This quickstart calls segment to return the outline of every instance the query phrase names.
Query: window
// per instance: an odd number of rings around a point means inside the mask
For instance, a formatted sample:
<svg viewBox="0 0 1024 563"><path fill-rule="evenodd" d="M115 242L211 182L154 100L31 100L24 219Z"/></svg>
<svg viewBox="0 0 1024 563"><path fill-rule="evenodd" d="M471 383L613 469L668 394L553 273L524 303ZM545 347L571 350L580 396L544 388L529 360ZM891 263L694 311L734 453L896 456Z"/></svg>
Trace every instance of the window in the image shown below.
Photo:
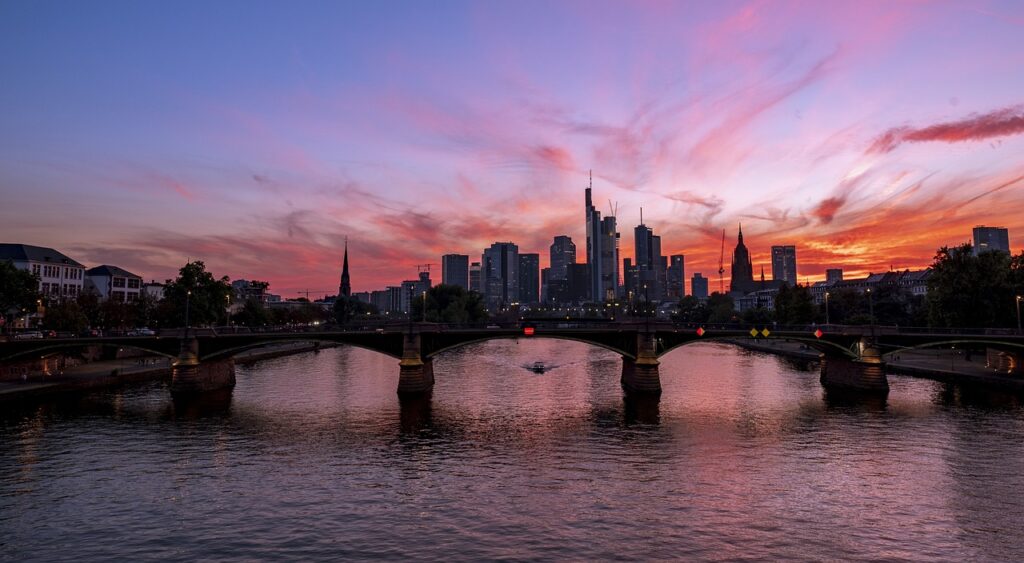
<svg viewBox="0 0 1024 563"><path fill-rule="evenodd" d="M41 292L44 295L48 295L50 292L50 286L51 284L47 282L48 283L42 283L42 287Z"/></svg>
<svg viewBox="0 0 1024 563"><path fill-rule="evenodd" d="M118 302L125 302L125 292L121 291L113 291L111 294L111 300Z"/></svg>
<svg viewBox="0 0 1024 563"><path fill-rule="evenodd" d="M134 293L128 293L127 292L126 297L127 302L134 302L138 299L139 295L140 294Z"/></svg>
<svg viewBox="0 0 1024 563"><path fill-rule="evenodd" d="M124 288L126 280L122 277L113 277L112 280L112 286L115 287L120 288Z"/></svg>
<svg viewBox="0 0 1024 563"><path fill-rule="evenodd" d="M127 287L131 289L138 289L140 286L140 280L138 279L128 279L127 282Z"/></svg>
<svg viewBox="0 0 1024 563"><path fill-rule="evenodd" d="M31 268L32 273L37 276L37 277L41 275L41 266L37 264L33 264Z"/></svg>

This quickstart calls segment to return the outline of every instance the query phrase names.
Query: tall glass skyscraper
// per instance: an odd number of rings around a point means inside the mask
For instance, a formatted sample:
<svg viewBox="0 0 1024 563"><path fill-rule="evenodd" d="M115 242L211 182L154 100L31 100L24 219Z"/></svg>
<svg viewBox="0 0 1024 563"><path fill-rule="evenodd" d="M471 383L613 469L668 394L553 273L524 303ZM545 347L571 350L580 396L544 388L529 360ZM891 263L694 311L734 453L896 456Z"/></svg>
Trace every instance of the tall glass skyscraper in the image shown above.
<svg viewBox="0 0 1024 563"><path fill-rule="evenodd" d="M978 226L973 228L973 253L977 255L983 252L996 250L1010 253L1010 249L1008 235L1008 229L1001 227L992 227Z"/></svg>

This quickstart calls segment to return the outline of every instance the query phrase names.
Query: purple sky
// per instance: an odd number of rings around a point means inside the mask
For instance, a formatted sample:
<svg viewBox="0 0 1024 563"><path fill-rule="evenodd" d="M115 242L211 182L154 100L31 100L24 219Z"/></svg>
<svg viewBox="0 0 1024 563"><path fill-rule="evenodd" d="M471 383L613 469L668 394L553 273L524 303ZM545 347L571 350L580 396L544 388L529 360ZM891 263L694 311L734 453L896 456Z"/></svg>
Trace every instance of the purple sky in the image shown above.
<svg viewBox="0 0 1024 563"><path fill-rule="evenodd" d="M640 206L668 252L687 254L687 276L699 271L715 280L722 229L731 248L740 221L757 268L767 264L770 244L797 244L800 278L822 279L825 267L844 267L849 274L928 265L937 246L967 241L974 224L1007 226L1016 250L1024 237L1024 2L298 2L7 2L0 4L0 240L56 247L88 265L110 263L162 281L189 258L204 260L216 275L270 280L273 291L290 297L307 288L317 295L337 289L343 237L349 235L354 290L377 289L415 276L417 263L439 263L444 252L478 255L494 240L515 240L522 251L546 254L553 235L570 234L584 257L583 189L593 168L595 196L607 213L608 199L617 202L624 257L630 255Z"/></svg>

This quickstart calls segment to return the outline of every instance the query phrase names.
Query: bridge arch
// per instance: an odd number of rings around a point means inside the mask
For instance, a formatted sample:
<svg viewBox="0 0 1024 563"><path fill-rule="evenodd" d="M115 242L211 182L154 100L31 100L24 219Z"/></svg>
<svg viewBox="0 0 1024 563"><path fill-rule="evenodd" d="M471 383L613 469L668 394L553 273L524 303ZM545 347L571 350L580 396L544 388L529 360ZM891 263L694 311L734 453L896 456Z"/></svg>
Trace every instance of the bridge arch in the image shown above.
<svg viewBox="0 0 1024 563"><path fill-rule="evenodd" d="M454 350L472 344L495 340L530 340L545 339L574 341L609 350L625 358L632 360L636 359L636 355L627 351L599 341L580 337L560 334L540 333L528 336L518 333L516 334L498 334L476 337L450 344L424 354L424 358L433 358L442 353Z"/></svg>
<svg viewBox="0 0 1024 563"><path fill-rule="evenodd" d="M102 341L80 342L66 341L68 342L53 343L18 351L0 358L0 362L13 361L36 357L43 358L53 356L62 352L96 346L104 348L132 349L172 359L176 358L178 354L168 351L130 343Z"/></svg>
<svg viewBox="0 0 1024 563"><path fill-rule="evenodd" d="M1004 351L1010 351L1018 353L1024 353L1024 343L1017 343L997 340L959 339L946 340L916 344L912 346L899 346L892 350L882 353L883 358L890 357L901 352L934 349L946 347L951 347L955 345L961 346L982 345Z"/></svg>
<svg viewBox="0 0 1024 563"><path fill-rule="evenodd" d="M354 342L342 339L315 337L309 336L284 339L280 338L255 341L236 346L220 349L200 356L200 361L207 361L231 358L243 352L286 342L294 343L329 344L337 344L350 346L378 353L396 359L401 359L401 354L386 350L381 347L375 347L366 343Z"/></svg>
<svg viewBox="0 0 1024 563"><path fill-rule="evenodd" d="M844 357L852 359L859 359L859 355L851 349L830 341L799 337L787 336L776 337L770 336L768 337L759 337L758 341L766 340L799 342L821 353L828 355L840 354ZM744 348L737 340L737 336L709 336L700 338L695 338L672 343L666 347L657 347L659 358L684 346L701 343L723 343L739 348Z"/></svg>

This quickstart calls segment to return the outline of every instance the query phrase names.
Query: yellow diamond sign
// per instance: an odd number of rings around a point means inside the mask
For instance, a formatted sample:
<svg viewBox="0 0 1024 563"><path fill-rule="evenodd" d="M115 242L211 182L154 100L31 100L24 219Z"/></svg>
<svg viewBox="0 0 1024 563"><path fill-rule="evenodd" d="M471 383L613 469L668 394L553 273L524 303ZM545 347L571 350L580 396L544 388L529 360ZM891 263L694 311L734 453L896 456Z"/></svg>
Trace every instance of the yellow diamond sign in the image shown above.
<svg viewBox="0 0 1024 563"><path fill-rule="evenodd" d="M767 337L770 335L769 329L765 328L761 331L762 336Z"/></svg>
<svg viewBox="0 0 1024 563"><path fill-rule="evenodd" d="M750 331L750 333L751 337L755 337L759 334L756 328L752 328Z"/></svg>

